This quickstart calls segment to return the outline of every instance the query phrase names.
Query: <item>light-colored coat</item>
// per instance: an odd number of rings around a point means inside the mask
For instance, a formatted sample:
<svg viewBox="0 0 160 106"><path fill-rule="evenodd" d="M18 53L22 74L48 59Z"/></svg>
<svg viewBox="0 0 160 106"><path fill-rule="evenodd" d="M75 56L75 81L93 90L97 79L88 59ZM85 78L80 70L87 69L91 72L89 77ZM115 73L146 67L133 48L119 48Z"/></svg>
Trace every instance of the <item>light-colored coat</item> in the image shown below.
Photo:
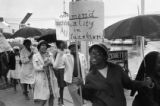
<svg viewBox="0 0 160 106"><path fill-rule="evenodd" d="M72 83L73 73L74 63L74 59L73 55L72 55L68 53L69 54L65 54L64 57L65 65L64 80L69 83ZM82 53L78 53L80 61L80 66L82 75L83 81L85 81L85 77L87 72L87 62L85 57Z"/></svg>
<svg viewBox="0 0 160 106"><path fill-rule="evenodd" d="M22 64L20 78L21 83L32 84L34 83L34 73L33 68L32 59L29 59L28 56L32 53L30 52L24 47L21 51L20 53L20 57Z"/></svg>
<svg viewBox="0 0 160 106"><path fill-rule="evenodd" d="M49 86L48 81L48 79L44 69L43 70L44 62L44 61L40 53L39 52L33 55L33 64L35 72L35 76L34 91L34 99L47 100L49 98L50 94ZM58 89L57 80L54 74L53 70L50 69L49 71L50 73L50 78L52 89L54 96L54 97L56 96L57 98ZM51 55L50 54L49 60L53 62L53 59Z"/></svg>

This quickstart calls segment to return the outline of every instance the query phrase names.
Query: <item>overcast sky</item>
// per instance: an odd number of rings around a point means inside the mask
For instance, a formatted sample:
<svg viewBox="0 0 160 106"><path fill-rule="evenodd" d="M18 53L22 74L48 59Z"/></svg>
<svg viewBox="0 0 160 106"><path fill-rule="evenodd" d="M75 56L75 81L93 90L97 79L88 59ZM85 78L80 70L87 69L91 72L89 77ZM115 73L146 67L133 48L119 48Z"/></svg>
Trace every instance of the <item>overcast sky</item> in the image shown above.
<svg viewBox="0 0 160 106"><path fill-rule="evenodd" d="M32 25L30 26L45 28L53 28L55 27L54 23L54 19L57 18L62 13L63 9L63 0L0 0L0 17L4 17L7 22L12 24L19 24L19 23L26 14L28 12L32 12L33 14L29 20L29 23ZM105 27L122 19L138 15L138 5L140 9L140 0L102 0L104 1L105 9ZM145 0L145 12L146 14L153 13L159 14L160 12L160 8L159 3L160 5L160 0ZM66 9L68 12L68 3L72 0L65 0L66 2Z"/></svg>

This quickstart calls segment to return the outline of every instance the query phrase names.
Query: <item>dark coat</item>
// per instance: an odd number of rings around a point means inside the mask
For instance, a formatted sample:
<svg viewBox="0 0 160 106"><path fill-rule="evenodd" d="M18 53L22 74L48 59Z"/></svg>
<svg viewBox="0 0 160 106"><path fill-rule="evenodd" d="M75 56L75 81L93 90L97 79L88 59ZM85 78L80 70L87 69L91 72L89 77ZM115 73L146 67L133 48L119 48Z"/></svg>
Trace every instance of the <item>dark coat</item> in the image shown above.
<svg viewBox="0 0 160 106"><path fill-rule="evenodd" d="M140 89L136 90L132 90L131 92L131 96L134 96L137 91L137 96L136 94L134 101L133 99L133 103L132 106L160 106L160 79L157 75L156 71L153 69L156 67L156 63L159 53L159 52L154 51L149 53L145 56L145 57L141 64L136 77L135 80L139 81L143 81L145 77L150 77L152 80L154 84L154 87L152 88L144 87Z"/></svg>
<svg viewBox="0 0 160 106"><path fill-rule="evenodd" d="M14 70L15 70L16 64L15 53L11 51L9 53L8 51L9 57L9 63L8 66L9 64L9 69Z"/></svg>
<svg viewBox="0 0 160 106"><path fill-rule="evenodd" d="M8 64L9 62L9 58L7 57L9 57L7 52L4 52L0 53L0 75L2 76L6 76L9 70Z"/></svg>
<svg viewBox="0 0 160 106"><path fill-rule="evenodd" d="M88 75L86 76L86 80L85 84L82 88L83 98L87 100L90 100L93 104L93 106L126 106L126 99L124 93L124 88L131 89L138 89L142 87L142 86L141 82L135 82L131 81L129 77L124 73L122 68L118 65L112 63L108 63L108 69L107 78L105 78L94 68L90 68L92 69Z"/></svg>
<svg viewBox="0 0 160 106"><path fill-rule="evenodd" d="M142 88L137 90L138 91L137 96L136 94L134 101L133 99L133 103L132 106L160 106L160 81L155 78L152 77L152 81L154 82L154 86L153 88L143 87ZM133 96L136 91L134 89L131 93L131 96Z"/></svg>

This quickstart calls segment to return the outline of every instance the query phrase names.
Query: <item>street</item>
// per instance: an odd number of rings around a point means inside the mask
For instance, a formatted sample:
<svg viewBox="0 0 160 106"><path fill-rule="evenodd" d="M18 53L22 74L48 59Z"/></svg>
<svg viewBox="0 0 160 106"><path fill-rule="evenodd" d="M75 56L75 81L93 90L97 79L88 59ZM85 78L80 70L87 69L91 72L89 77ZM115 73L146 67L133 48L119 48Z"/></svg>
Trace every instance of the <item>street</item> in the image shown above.
<svg viewBox="0 0 160 106"><path fill-rule="evenodd" d="M18 91L16 92L14 92L12 88L7 89L3 90L0 90L0 101L4 102L6 106L37 106L33 103L35 102L31 99L32 100L25 100L24 95L23 97L22 90L21 91L20 87L18 87ZM70 96L67 88L65 88L64 95L64 105L67 106L73 106L72 100ZM129 91L126 91L125 89L125 93L127 102L127 106L131 106L131 104L133 99L134 98L129 96ZM58 106L57 99L56 99L54 104L56 104L53 106ZM30 97L32 98L33 97L30 93ZM84 106L88 106L90 105L86 105ZM48 106L48 104L45 105Z"/></svg>

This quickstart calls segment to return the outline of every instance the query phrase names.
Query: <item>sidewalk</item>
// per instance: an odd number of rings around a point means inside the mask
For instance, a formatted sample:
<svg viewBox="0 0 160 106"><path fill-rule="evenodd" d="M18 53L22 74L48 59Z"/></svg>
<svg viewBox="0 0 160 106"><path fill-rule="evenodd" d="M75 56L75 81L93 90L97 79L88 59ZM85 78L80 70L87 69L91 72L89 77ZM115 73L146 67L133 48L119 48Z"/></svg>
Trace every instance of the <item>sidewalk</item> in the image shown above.
<svg viewBox="0 0 160 106"><path fill-rule="evenodd" d="M0 90L0 101L4 102L6 105L7 106L36 106L33 101L34 100L25 100L24 96L23 96L22 91L19 86L18 88L18 92L15 93L12 88L7 89L3 90ZM65 88L64 93L64 105L67 106L73 106L72 100L69 93L67 88ZM131 106L131 104L133 99L134 98L129 96L129 91L125 91L126 98L127 102L127 106ZM57 100L56 98L54 105L54 106L58 106ZM45 105L48 106L48 104ZM32 96L31 94L30 96Z"/></svg>
<svg viewBox="0 0 160 106"><path fill-rule="evenodd" d="M32 100L25 100L24 95L23 97L22 90L21 91L20 87L18 87L18 91L15 93L12 88L1 90L0 91L0 101L4 102L6 106L37 106L33 103L35 102L31 99ZM68 92L67 88L65 88L64 97L64 102L65 106L71 106L73 105L72 102L71 98ZM58 103L56 98L54 105L54 106L58 106ZM32 97L31 93L30 96L31 97ZM48 104L45 105L48 106Z"/></svg>

